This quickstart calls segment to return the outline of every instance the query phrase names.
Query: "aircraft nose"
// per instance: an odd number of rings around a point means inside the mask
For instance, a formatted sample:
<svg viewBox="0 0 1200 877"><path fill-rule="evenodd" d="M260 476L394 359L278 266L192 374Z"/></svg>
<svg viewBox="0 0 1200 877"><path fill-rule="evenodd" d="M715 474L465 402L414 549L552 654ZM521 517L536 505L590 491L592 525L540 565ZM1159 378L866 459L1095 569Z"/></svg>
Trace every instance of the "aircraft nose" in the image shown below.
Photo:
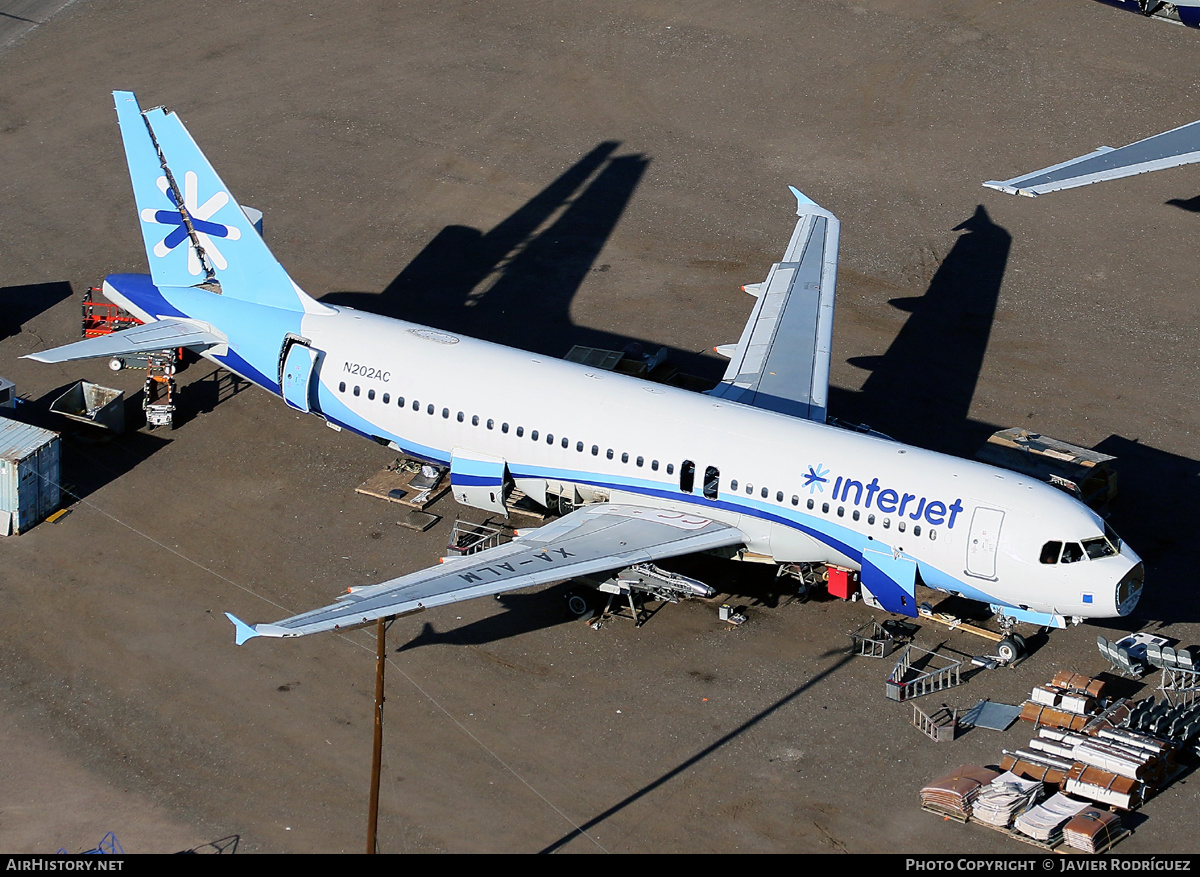
<svg viewBox="0 0 1200 877"><path fill-rule="evenodd" d="M1144 565L1139 559L1130 569L1117 584L1115 597L1118 614L1123 617L1129 615L1136 605L1140 597L1144 581Z"/></svg>

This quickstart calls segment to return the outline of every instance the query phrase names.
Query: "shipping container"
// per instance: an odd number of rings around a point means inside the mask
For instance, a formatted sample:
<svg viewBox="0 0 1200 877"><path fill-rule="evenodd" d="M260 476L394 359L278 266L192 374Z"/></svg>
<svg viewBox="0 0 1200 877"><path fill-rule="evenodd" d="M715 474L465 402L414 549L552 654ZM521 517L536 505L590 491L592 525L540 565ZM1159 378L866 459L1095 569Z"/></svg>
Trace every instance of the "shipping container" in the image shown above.
<svg viewBox="0 0 1200 877"><path fill-rule="evenodd" d="M61 444L59 433L9 419L0 418L0 535L13 535L26 532L58 508L60 501L60 466Z"/></svg>

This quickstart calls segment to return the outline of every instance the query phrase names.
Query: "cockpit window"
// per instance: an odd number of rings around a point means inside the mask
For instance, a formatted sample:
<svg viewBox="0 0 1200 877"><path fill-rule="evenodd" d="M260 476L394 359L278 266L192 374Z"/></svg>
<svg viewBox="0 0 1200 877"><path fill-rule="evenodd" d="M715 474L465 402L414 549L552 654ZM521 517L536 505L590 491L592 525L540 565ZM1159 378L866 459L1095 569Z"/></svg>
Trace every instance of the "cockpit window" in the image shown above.
<svg viewBox="0 0 1200 877"><path fill-rule="evenodd" d="M1096 559L1110 556L1114 556L1118 553L1106 537L1094 537L1096 538L1086 539L1082 543L1089 559Z"/></svg>
<svg viewBox="0 0 1200 877"><path fill-rule="evenodd" d="M1077 543L1066 543L1064 547L1061 559L1061 563L1071 563L1083 560L1084 554L1082 547Z"/></svg>
<svg viewBox="0 0 1200 877"><path fill-rule="evenodd" d="M1122 544L1121 539L1107 522L1104 523L1104 535L1119 554Z"/></svg>
<svg viewBox="0 0 1200 877"><path fill-rule="evenodd" d="M1049 541L1043 547L1040 558L1041 564L1053 564L1057 563L1063 544L1059 541Z"/></svg>

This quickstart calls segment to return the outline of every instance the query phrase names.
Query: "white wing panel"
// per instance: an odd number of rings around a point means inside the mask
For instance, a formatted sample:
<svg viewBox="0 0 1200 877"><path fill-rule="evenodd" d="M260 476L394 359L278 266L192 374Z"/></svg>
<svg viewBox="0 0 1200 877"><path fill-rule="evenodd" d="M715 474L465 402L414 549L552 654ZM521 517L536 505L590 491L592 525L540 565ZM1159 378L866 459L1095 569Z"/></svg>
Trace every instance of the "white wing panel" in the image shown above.
<svg viewBox="0 0 1200 877"><path fill-rule="evenodd" d="M756 304L733 353L723 380L708 394L773 411L822 422L826 419L834 301L840 224L836 218L793 188L798 204L797 213L799 218L782 261L773 265L765 282L747 289L757 296Z"/></svg>
<svg viewBox="0 0 1200 877"><path fill-rule="evenodd" d="M1116 149L1103 146L1088 154L1004 181L987 181L984 186L1008 193L1034 197L1040 194L1192 163L1200 162L1200 120Z"/></svg>
<svg viewBox="0 0 1200 877"><path fill-rule="evenodd" d="M386 617L480 597L718 547L740 544L744 538L739 529L704 517L635 506L604 504L587 506L505 544L373 586L356 589L342 596L336 603L271 624L246 625L231 615L239 644L254 636L295 637L323 631L357 626Z"/></svg>

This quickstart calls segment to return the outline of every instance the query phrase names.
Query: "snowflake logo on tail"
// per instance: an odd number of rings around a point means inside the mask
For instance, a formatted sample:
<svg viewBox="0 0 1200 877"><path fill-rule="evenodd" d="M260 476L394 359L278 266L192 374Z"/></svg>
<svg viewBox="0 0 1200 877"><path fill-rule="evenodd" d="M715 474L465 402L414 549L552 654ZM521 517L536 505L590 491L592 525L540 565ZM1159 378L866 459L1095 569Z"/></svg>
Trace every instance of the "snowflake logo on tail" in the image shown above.
<svg viewBox="0 0 1200 877"><path fill-rule="evenodd" d="M184 178L184 203L181 208L174 192L165 176L158 178L157 185L177 209L169 210L143 209L141 216L143 221L173 227L162 240L154 245L153 252L156 257L164 257L188 238L188 231L183 218L183 210L187 213L196 236L207 255L218 269L224 269L229 265L213 241L214 237L235 241L241 237L238 228L211 221L212 217L230 202L229 194L221 190L213 195L202 205L198 203L198 178L194 171L186 171ZM188 271L193 275L200 275L203 269L198 255L190 246L188 252Z"/></svg>
<svg viewBox="0 0 1200 877"><path fill-rule="evenodd" d="M823 485L828 482L827 474L831 471L818 462L815 468L810 465L808 472L803 476L805 481L803 486L810 490L810 495L814 493L814 490L823 492Z"/></svg>

